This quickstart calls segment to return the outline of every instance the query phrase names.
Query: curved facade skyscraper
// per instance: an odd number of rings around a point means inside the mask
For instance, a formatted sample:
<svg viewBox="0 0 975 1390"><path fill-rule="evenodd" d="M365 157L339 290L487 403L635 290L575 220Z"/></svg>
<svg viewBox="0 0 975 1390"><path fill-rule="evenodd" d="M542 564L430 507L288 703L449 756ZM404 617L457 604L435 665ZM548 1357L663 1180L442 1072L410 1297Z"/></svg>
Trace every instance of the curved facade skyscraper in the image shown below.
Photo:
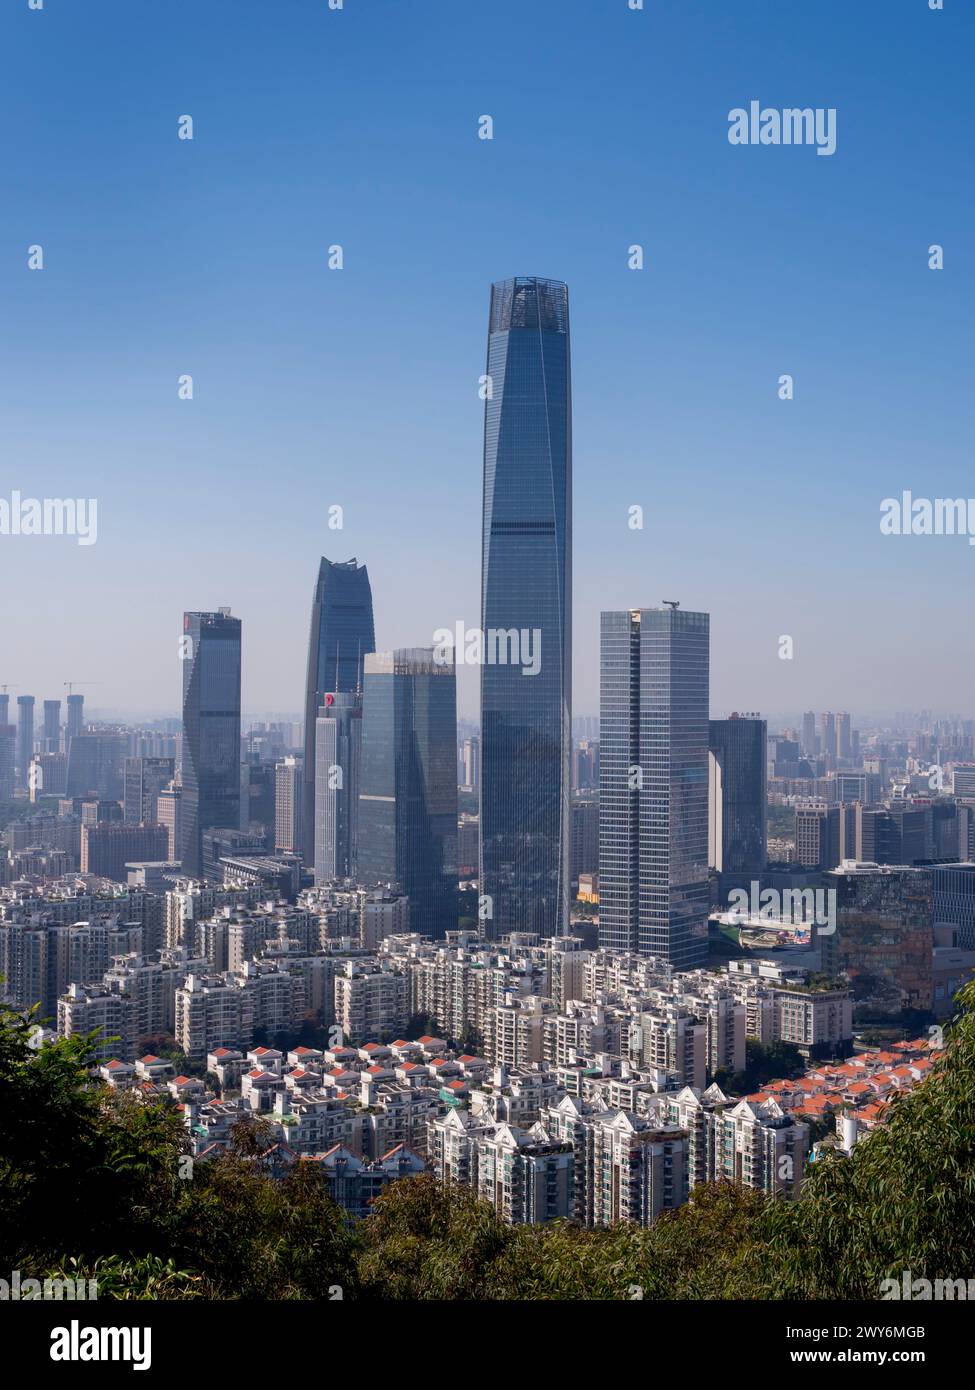
<svg viewBox="0 0 975 1390"><path fill-rule="evenodd" d="M483 926L488 936L499 937L512 930L535 931L548 938L567 928L570 824L571 604L571 406L568 292L564 282L520 276L491 286L484 446L482 569L482 625L484 645L481 685L480 894L487 897Z"/></svg>
<svg viewBox="0 0 975 1390"><path fill-rule="evenodd" d="M345 562L334 562L322 557L312 605L305 697L302 824L303 856L306 867L313 868L315 863L315 816L316 722L326 693L361 691L364 655L375 650L374 621L371 589L366 567L353 558Z"/></svg>

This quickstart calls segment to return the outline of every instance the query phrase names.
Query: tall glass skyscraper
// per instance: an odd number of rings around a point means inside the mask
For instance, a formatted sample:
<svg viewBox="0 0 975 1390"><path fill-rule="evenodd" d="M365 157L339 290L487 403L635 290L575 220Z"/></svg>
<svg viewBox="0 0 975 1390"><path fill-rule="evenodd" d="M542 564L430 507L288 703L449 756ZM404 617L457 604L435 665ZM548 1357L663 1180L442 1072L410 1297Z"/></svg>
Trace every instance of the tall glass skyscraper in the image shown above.
<svg viewBox="0 0 975 1390"><path fill-rule="evenodd" d="M737 888L749 889L751 881L759 879L767 865L767 722L754 715L733 714L729 719L709 720L709 865L720 874L719 900L724 906L730 892Z"/></svg>
<svg viewBox="0 0 975 1390"><path fill-rule="evenodd" d="M480 894L488 899L484 931L493 938L520 929L549 937L567 930L570 839L571 591L571 406L568 292L565 283L533 277L520 277L493 284L490 302L484 446L482 565L482 626L485 646L481 677ZM537 667L526 661L525 643L534 642L540 658ZM518 660L511 660L514 633L519 637Z"/></svg>
<svg viewBox="0 0 975 1390"><path fill-rule="evenodd" d="M124 762L123 819L126 824L132 825L157 823L156 818L157 799L160 792L170 785L175 775L175 762L174 758L137 756L127 756Z"/></svg>
<svg viewBox="0 0 975 1390"><path fill-rule="evenodd" d="M419 648L366 655L361 732L357 877L361 883L396 882L409 897L410 930L438 939L456 928L458 911L457 840L456 683L454 664L437 662L433 649Z"/></svg>
<svg viewBox="0 0 975 1390"><path fill-rule="evenodd" d="M315 836L314 872L316 885L338 878L355 877L358 839L359 779L362 715L362 694L353 692L326 693L316 723Z"/></svg>
<svg viewBox="0 0 975 1390"><path fill-rule="evenodd" d="M308 869L315 865L315 814L316 722L327 693L362 691L364 655L375 650L372 594L366 566L359 566L355 558L345 562L334 562L322 557L313 598L307 667L304 724L303 798L302 811L303 857Z"/></svg>
<svg viewBox="0 0 975 1390"><path fill-rule="evenodd" d="M30 763L33 756L34 705L36 699L32 696L17 696L18 716L16 754L17 782L19 787L23 788L27 786Z"/></svg>
<svg viewBox="0 0 975 1390"><path fill-rule="evenodd" d="M600 945L660 957L682 970L702 966L707 959L708 856L709 616L670 607L605 613L601 617L601 667L599 857Z"/></svg>
<svg viewBox="0 0 975 1390"><path fill-rule="evenodd" d="M180 856L184 873L203 877L202 833L214 828L240 830L241 619L231 617L229 608L213 612L184 612L182 779Z"/></svg>

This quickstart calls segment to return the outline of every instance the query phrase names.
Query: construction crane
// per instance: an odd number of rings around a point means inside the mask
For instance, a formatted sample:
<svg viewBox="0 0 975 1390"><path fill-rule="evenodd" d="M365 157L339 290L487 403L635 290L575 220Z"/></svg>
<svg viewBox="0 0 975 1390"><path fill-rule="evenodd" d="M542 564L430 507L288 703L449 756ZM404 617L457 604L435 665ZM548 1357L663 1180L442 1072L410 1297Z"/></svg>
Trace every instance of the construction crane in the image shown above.
<svg viewBox="0 0 975 1390"><path fill-rule="evenodd" d="M70 695L72 693L74 686L99 684L98 682L84 681L66 681L62 683Z"/></svg>
<svg viewBox="0 0 975 1390"><path fill-rule="evenodd" d="M676 610L679 606L679 601L675 601L663 600L664 605L669 607L673 610Z"/></svg>

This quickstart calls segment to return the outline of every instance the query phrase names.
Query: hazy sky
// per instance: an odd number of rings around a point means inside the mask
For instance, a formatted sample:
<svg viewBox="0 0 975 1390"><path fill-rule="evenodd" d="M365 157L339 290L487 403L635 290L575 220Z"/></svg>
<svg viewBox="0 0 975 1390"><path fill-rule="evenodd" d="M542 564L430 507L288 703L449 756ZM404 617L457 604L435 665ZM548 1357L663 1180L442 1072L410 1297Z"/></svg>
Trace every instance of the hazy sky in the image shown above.
<svg viewBox="0 0 975 1390"><path fill-rule="evenodd" d="M320 555L368 563L380 647L429 644L436 627L479 622L482 402L489 282L520 273L564 278L570 285L574 412L575 710L598 709L598 611L674 600L711 613L713 709L934 708L972 712L974 549L961 537L880 535L882 498L972 496L972 11L955 0L933 13L925 0L650 0L636 13L622 0L348 0L335 12L322 0L46 0L42 12L8 0L0 17L4 197L0 203L0 290L4 303L0 496L97 497L98 543L84 548L68 537L0 536L1 679L41 698L63 696L63 680L88 680L88 704L165 714L178 709L180 612L228 605L243 619L245 711L301 709L310 601ZM768 107L836 108L837 149L730 145L728 112L755 99ZM475 674L463 672L460 712L476 712ZM645 270L627 269L628 247L644 246ZM945 269L928 270L930 244L944 245ZM31 245L43 245L44 271L26 269ZM193 375L194 400L177 399L180 375ZM494 140L477 139L479 116L494 118ZM795 400L779 400L778 379L794 376ZM328 246L343 247L344 269L328 270ZM177 139L180 116L193 116L193 141ZM644 530L628 529L630 506L644 507ZM794 638L794 660L779 660L779 636ZM344 508L344 529L328 530L333 505Z"/></svg>

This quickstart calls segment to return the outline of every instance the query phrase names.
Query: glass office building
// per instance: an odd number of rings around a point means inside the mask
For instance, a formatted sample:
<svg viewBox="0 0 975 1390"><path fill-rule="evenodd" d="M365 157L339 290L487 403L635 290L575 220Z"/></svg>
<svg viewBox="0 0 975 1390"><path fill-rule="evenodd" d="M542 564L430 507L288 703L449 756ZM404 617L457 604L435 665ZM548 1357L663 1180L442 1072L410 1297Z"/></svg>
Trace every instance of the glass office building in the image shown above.
<svg viewBox="0 0 975 1390"><path fill-rule="evenodd" d="M458 911L457 844L456 685L454 664L435 661L433 649L417 648L367 655L365 660L359 777L359 807L357 877L362 884L395 883L409 896L410 930L438 939L456 928Z"/></svg>
<svg viewBox="0 0 975 1390"><path fill-rule="evenodd" d="M184 873L203 877L203 832L216 828L240 831L240 709L241 687L241 619L231 617L229 608L213 612L184 612L183 633L183 710L181 828L181 860ZM79 740L72 741L72 751Z"/></svg>
<svg viewBox="0 0 975 1390"><path fill-rule="evenodd" d="M481 677L480 889L487 913L482 926L491 938L521 929L549 937L567 930L570 832L571 598L571 407L568 290L560 281L521 277L493 284L490 305L484 447L482 566L482 628L484 647Z"/></svg>
<svg viewBox="0 0 975 1390"><path fill-rule="evenodd" d="M18 787L24 788L27 786L30 763L33 756L34 732L34 714L35 698L31 696L17 697L18 717L16 751L16 766Z"/></svg>
<svg viewBox="0 0 975 1390"><path fill-rule="evenodd" d="M122 800L124 793L124 767L128 739L125 734L90 731L72 737L67 756L64 793L68 797L91 797L115 801Z"/></svg>
<svg viewBox="0 0 975 1390"><path fill-rule="evenodd" d="M709 865L719 873L719 902L724 905L730 892L737 888L748 889L751 882L760 878L767 864L767 722L753 715L733 714L729 719L709 720Z"/></svg>
<svg viewBox="0 0 975 1390"><path fill-rule="evenodd" d="M316 723L315 836L314 872L316 885L333 879L354 878L356 874L359 780L362 716L362 694L354 692L326 693Z"/></svg>
<svg viewBox="0 0 975 1390"><path fill-rule="evenodd" d="M308 869L315 866L316 723L327 693L362 691L363 657L375 649L372 595L367 569L353 558L345 562L334 562L322 557L313 597L307 666L304 724L303 798L302 813L303 857Z"/></svg>
<svg viewBox="0 0 975 1390"><path fill-rule="evenodd" d="M124 761L123 820L127 825L156 824L158 794L168 787L175 777L175 759L162 757L127 756Z"/></svg>
<svg viewBox="0 0 975 1390"><path fill-rule="evenodd" d="M668 607L601 614L600 702L599 917L601 946L651 955L670 961L679 970L706 964L708 903L708 795L709 615Z"/></svg>

